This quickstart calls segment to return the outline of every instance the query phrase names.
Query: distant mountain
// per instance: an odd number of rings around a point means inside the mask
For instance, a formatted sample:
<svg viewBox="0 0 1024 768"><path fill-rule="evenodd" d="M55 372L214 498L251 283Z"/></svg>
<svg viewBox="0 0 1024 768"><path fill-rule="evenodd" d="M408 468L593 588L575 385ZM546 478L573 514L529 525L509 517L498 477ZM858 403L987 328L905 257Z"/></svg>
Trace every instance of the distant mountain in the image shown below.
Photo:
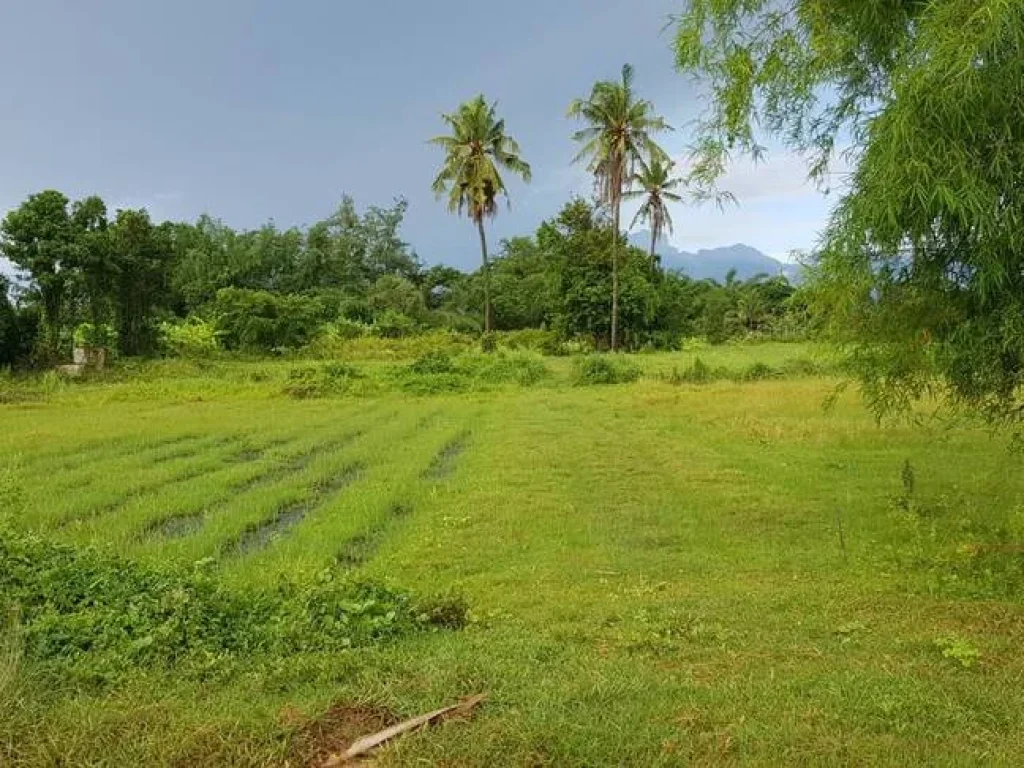
<svg viewBox="0 0 1024 768"><path fill-rule="evenodd" d="M752 247L743 244L700 250L695 253L681 251L662 241L657 248L664 269L681 269L690 277L696 279L712 279L723 283L729 270L736 269L737 279L746 280L760 274L783 275L793 282L798 282L800 278L800 267L795 264L788 264L771 257ZM650 247L650 233L641 231L629 236L630 243L647 251Z"/></svg>

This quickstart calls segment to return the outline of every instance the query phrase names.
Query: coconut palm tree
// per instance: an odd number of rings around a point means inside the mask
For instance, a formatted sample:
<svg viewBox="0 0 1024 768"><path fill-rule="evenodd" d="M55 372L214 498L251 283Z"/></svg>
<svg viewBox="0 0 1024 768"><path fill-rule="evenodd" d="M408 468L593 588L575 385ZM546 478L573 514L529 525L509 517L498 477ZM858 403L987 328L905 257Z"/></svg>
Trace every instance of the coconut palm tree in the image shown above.
<svg viewBox="0 0 1024 768"><path fill-rule="evenodd" d="M445 149L445 157L442 167L433 184L433 189L438 198L447 196L449 212L456 214L466 213L477 227L480 239L485 300L485 332L492 331L492 314L489 265L484 219L497 215L499 197L509 198L500 170L508 170L528 182L532 179L530 166L521 158L519 144L505 132L505 122L497 117L495 104L489 104L482 94L459 106L457 112L441 115L452 133L436 137L429 142Z"/></svg>
<svg viewBox="0 0 1024 768"><path fill-rule="evenodd" d="M643 201L632 223L631 227L642 221L647 223L651 231L650 264L652 273L655 269L657 244L663 234L673 232L673 223L667 204L682 202L682 196L673 191L684 182L681 178L673 177L674 162L655 156L650 163L641 163L640 169L633 178L633 184L639 188L625 193L624 199L642 199Z"/></svg>
<svg viewBox="0 0 1024 768"><path fill-rule="evenodd" d="M671 129L664 120L655 114L652 103L637 97L633 90L634 69L628 64L623 67L620 81L599 81L594 85L589 98L576 100L569 106L568 117L585 121L588 126L574 134L573 139L583 145L575 161L586 161L590 172L594 175L597 197L600 204L611 211L613 219L613 241L611 251L612 273L611 350L616 350L618 341L619 289L619 253L622 239L620 228L621 203L640 163L657 159L667 161L667 155L652 138L654 134Z"/></svg>

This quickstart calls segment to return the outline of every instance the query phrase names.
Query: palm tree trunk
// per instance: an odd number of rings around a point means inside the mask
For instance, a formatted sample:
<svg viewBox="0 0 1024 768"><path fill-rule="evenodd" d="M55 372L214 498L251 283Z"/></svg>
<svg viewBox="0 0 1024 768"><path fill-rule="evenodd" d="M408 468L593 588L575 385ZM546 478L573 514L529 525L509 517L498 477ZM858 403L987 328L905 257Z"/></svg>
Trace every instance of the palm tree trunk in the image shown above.
<svg viewBox="0 0 1024 768"><path fill-rule="evenodd" d="M490 282L489 265L486 236L482 217L478 217L477 222L482 254L483 278L485 298L484 319L485 334L492 332L492 312Z"/></svg>
<svg viewBox="0 0 1024 768"><path fill-rule="evenodd" d="M655 270L656 250L658 235L657 228L652 226L650 256L650 268L652 275Z"/></svg>
<svg viewBox="0 0 1024 768"><path fill-rule="evenodd" d="M620 290L619 281L619 272L620 226L621 198L617 195L614 204L612 258L612 302L610 346L612 352L617 351L618 347L619 295Z"/></svg>

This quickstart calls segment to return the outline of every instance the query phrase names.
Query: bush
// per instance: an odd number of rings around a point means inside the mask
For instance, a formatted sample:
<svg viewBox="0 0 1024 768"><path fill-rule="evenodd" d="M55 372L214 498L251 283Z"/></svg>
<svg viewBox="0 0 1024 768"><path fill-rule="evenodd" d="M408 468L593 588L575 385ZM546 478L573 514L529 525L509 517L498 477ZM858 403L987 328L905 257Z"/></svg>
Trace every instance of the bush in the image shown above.
<svg viewBox="0 0 1024 768"><path fill-rule="evenodd" d="M263 659L274 660L305 652L340 652L352 647L372 645L425 628L459 626L466 611L456 598L417 603L409 594L367 582L354 582L328 570L313 580L285 580L271 589L229 590L200 561L191 571L169 566L142 567L87 548L80 550L0 529L0 594L19 615L24 658L52 669L59 675L94 682L113 682L140 668L163 668L208 679L211 675L250 671Z"/></svg>
<svg viewBox="0 0 1024 768"><path fill-rule="evenodd" d="M558 354L560 340L557 333L553 331L538 329L523 329L514 331L498 332L494 334L496 341L497 347L512 350L527 350L548 355Z"/></svg>
<svg viewBox="0 0 1024 768"><path fill-rule="evenodd" d="M502 351L495 354L476 356L468 356L462 361L477 383L493 384L516 383L523 386L533 386L548 376L550 372L543 360L535 354L527 352L506 352Z"/></svg>
<svg viewBox="0 0 1024 768"><path fill-rule="evenodd" d="M447 331L431 331L410 336L394 338L387 338L374 335L352 339L339 345L336 355L353 360L413 360L435 350L442 350L454 355L476 348L478 341L476 337Z"/></svg>
<svg viewBox="0 0 1024 768"><path fill-rule="evenodd" d="M739 380L747 382L764 380L778 377L779 373L777 370L762 362L755 362L742 371L738 376Z"/></svg>
<svg viewBox="0 0 1024 768"><path fill-rule="evenodd" d="M678 385L686 383L695 384L704 384L723 377L724 373L721 369L715 370L709 366L699 357L695 357L690 366L680 371L675 367L667 379L669 383Z"/></svg>
<svg viewBox="0 0 1024 768"><path fill-rule="evenodd" d="M354 366L343 363L330 363L322 366L302 366L289 369L286 383L283 389L284 394L297 399L306 399L341 394L350 391L352 383L365 378L361 370Z"/></svg>
<svg viewBox="0 0 1024 768"><path fill-rule="evenodd" d="M826 367L808 358L800 358L788 360L782 364L782 371L783 375L795 377L807 377L820 375L826 372Z"/></svg>
<svg viewBox="0 0 1024 768"><path fill-rule="evenodd" d="M301 348L310 341L325 319L325 307L320 298L293 294L282 294L233 288L226 288L218 291L213 307L218 335L226 349L262 353Z"/></svg>
<svg viewBox="0 0 1024 768"><path fill-rule="evenodd" d="M596 349L593 339L585 337L579 337L572 339L565 340L556 343L548 354L560 356L570 356L589 355L594 353Z"/></svg>
<svg viewBox="0 0 1024 768"><path fill-rule="evenodd" d="M317 330L313 338L306 346L305 352L313 356L323 358L335 356L344 352L349 341L369 335L372 327L362 323L339 316L335 321L321 325Z"/></svg>
<svg viewBox="0 0 1024 768"><path fill-rule="evenodd" d="M526 353L499 352L494 354L467 353L455 358L443 350L435 350L422 356L409 365L396 369L392 375L399 387L404 391L416 394L432 394L485 388L515 383L524 386L532 386L550 374L548 368L537 356Z"/></svg>
<svg viewBox="0 0 1024 768"><path fill-rule="evenodd" d="M447 352L440 350L435 350L425 354L409 365L407 369L409 373L417 375L440 374L454 373L455 367L451 357Z"/></svg>
<svg viewBox="0 0 1024 768"><path fill-rule="evenodd" d="M389 309L384 311L376 318L373 328L374 333L383 338L401 338L413 335L418 329L417 323L410 317L394 310Z"/></svg>
<svg viewBox="0 0 1024 768"><path fill-rule="evenodd" d="M573 383L579 386L590 385L602 385L634 382L641 376L641 368L626 360L608 355L591 355L574 360Z"/></svg>
<svg viewBox="0 0 1024 768"><path fill-rule="evenodd" d="M219 351L219 343L216 329L214 324L193 316L179 323L165 322L159 326L159 335L161 347L169 354L188 359L202 359L214 356Z"/></svg>
<svg viewBox="0 0 1024 768"><path fill-rule="evenodd" d="M95 325L91 323L81 323L75 329L73 335L73 342L75 347L81 348L85 347L102 348L110 350L115 349L117 344L117 332L110 324Z"/></svg>

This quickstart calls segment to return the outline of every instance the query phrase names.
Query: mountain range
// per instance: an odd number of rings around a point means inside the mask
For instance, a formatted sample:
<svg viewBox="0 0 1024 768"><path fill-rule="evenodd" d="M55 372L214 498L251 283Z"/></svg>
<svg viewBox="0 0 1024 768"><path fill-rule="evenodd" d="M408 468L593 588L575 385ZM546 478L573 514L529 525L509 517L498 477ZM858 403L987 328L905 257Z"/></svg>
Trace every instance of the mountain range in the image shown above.
<svg viewBox="0 0 1024 768"><path fill-rule="evenodd" d="M710 249L702 249L694 253L678 250L669 243L661 242L657 249L663 269L680 269L688 276L696 280L709 279L724 282L729 271L735 270L737 279L745 280L761 274L786 276L791 282L799 282L801 269L799 265L783 262L745 244L738 244ZM646 251L650 249L650 233L641 231L630 235L628 242Z"/></svg>

